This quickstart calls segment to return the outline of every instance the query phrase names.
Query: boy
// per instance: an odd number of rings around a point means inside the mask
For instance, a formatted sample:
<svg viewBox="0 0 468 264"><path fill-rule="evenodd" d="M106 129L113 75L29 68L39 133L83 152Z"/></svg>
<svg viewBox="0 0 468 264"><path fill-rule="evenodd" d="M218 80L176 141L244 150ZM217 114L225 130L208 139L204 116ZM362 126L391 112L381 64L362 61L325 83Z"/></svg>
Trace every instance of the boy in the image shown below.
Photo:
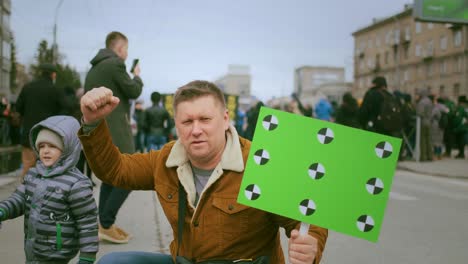
<svg viewBox="0 0 468 264"><path fill-rule="evenodd" d="M26 263L68 263L80 250L79 264L94 263L98 247L98 236L97 209L92 191L91 181L75 167L79 159L81 145L76 134L80 126L77 120L69 116L54 116L40 122L31 129L29 139L36 155L39 159L35 166L28 171L23 182L10 197L0 203L0 221L15 218L24 214L24 227L25 239L24 243L26 259Z"/></svg>

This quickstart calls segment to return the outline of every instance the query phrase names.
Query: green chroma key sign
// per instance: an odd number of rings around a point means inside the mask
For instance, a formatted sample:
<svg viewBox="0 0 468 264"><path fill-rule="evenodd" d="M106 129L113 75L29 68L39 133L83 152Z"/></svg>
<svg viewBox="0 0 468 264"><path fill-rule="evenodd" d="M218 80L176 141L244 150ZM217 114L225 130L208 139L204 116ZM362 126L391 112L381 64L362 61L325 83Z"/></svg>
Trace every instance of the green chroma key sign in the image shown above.
<svg viewBox="0 0 468 264"><path fill-rule="evenodd" d="M376 242L381 228L385 209L388 199L401 143L400 139L356 129L328 122L263 107L260 112L238 199L239 203L346 234Z"/></svg>

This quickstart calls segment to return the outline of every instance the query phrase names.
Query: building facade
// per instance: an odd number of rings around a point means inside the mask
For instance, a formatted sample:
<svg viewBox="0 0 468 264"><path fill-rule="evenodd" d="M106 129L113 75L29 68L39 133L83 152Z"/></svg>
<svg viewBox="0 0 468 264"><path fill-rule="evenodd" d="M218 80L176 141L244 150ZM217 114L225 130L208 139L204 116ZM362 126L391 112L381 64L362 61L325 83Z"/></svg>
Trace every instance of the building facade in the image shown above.
<svg viewBox="0 0 468 264"><path fill-rule="evenodd" d="M410 5L406 5L403 11L387 18L378 20L374 19L372 24L360 29L352 34L354 38L354 95L361 99L371 84L371 80L378 75L386 77L389 88L414 95L421 89L427 89L431 94L456 100L459 95L466 95L468 91L468 49L467 45L468 37L468 25L424 22L416 21L413 17L413 10Z"/></svg>
<svg viewBox="0 0 468 264"><path fill-rule="evenodd" d="M249 109L252 101L251 96L251 79L250 70L249 66L243 65L229 65L227 74L221 77L214 82L225 94L232 95L239 95L239 106L244 110Z"/></svg>
<svg viewBox="0 0 468 264"><path fill-rule="evenodd" d="M294 91L299 97L303 103L313 105L321 98L325 97L329 100L339 102L342 95L347 91L351 90L351 85L345 82L345 69L342 67L332 67L310 66L301 66L303 67L296 68L294 74Z"/></svg>
<svg viewBox="0 0 468 264"><path fill-rule="evenodd" d="M4 94L9 98L11 97L10 84L11 58L11 53L12 33L10 24L11 8L11 0L0 0L0 41L1 45L0 52L0 94Z"/></svg>

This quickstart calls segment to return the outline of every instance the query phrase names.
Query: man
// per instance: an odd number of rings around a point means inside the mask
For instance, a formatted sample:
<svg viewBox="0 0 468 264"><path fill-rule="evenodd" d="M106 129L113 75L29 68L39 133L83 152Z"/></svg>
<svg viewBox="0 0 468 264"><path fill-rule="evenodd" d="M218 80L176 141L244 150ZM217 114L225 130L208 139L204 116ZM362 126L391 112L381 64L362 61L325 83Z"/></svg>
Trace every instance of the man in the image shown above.
<svg viewBox="0 0 468 264"><path fill-rule="evenodd" d="M143 102L138 100L135 103L133 118L135 120L136 124L137 131L135 137L134 135L136 151L143 153L145 150L146 127L145 120L145 112L143 108Z"/></svg>
<svg viewBox="0 0 468 264"><path fill-rule="evenodd" d="M169 120L170 116L167 110L159 105L161 97L160 93L154 91L151 95L152 106L146 109L145 118L145 124L148 129L147 134L147 150L157 150L161 148L167 141L167 135L169 134L170 126L169 128L170 123Z"/></svg>
<svg viewBox="0 0 468 264"><path fill-rule="evenodd" d="M468 101L465 95L463 95L458 97L458 104L455 110L453 121L453 130L455 135L455 139L456 145L458 152L456 156L457 159L464 159L465 155L464 150L467 143L468 123L468 114L467 110L468 106Z"/></svg>
<svg viewBox="0 0 468 264"><path fill-rule="evenodd" d="M238 136L235 128L231 125L223 94L214 84L204 81L193 81L178 89L174 97L175 124L179 139L166 144L162 149L143 154L125 155L119 153L113 146L104 118L118 106L120 100L112 95L112 91L103 87L93 89L81 99L81 108L83 115L83 126L79 133L86 154L97 177L111 184L130 189L155 190L173 231L174 238L178 238L178 195L180 187L187 192L187 206L185 210L184 227L179 249L177 239L172 242L170 247L172 256L154 253L136 252L126 252L112 253L102 258L99 263L172 263L177 254L195 262L217 259L231 260L246 259L255 259L261 256L270 256L270 263L285 263L280 241L279 227L284 227L289 240L289 262L293 264L300 263L319 263L324 249L328 233L326 229L314 226L310 226L308 235L299 235L300 222L236 203L251 142Z"/></svg>
<svg viewBox="0 0 468 264"><path fill-rule="evenodd" d="M401 129L403 125L403 119L400 110L400 106L398 100L393 94L388 91L386 79L381 76L377 76L372 81L372 86L366 93L360 108L358 117L361 127L367 130L386 135L401 137Z"/></svg>
<svg viewBox="0 0 468 264"><path fill-rule="evenodd" d="M133 71L134 79L131 78L126 71L125 61L128 55L128 40L126 36L119 32L112 32L107 35L106 42L106 48L100 50L96 56L91 60L92 67L86 77L85 86L85 90L88 91L94 87L105 86L112 90L113 94L120 99L120 103L116 109L106 118L114 144L118 147L121 153L135 153L135 148L133 136L131 132L130 119L130 99L135 99L141 95L143 84L140 76L140 69L138 64ZM109 184L103 183L100 188L99 207L99 234L100 238L115 243L128 243L130 235L119 227L115 225L116 216L120 208L131 191L113 187Z"/></svg>
<svg viewBox="0 0 468 264"><path fill-rule="evenodd" d="M422 88L418 93L419 98L417 100L416 110L416 114L420 117L421 121L420 134L420 157L419 161L432 161L433 157L432 145L431 138L431 124L432 118L433 104L432 100L428 97L428 90Z"/></svg>
<svg viewBox="0 0 468 264"><path fill-rule="evenodd" d="M34 125L51 116L60 114L65 111L64 98L64 94L62 90L57 88L54 84L57 74L57 70L55 65L46 63L39 66L40 76L39 78L25 85L19 95L16 104L17 112L21 115L22 123L21 143L22 147L22 161L23 165L22 172L22 178L31 167L35 166L36 160L36 156L30 144L29 137L30 130Z"/></svg>

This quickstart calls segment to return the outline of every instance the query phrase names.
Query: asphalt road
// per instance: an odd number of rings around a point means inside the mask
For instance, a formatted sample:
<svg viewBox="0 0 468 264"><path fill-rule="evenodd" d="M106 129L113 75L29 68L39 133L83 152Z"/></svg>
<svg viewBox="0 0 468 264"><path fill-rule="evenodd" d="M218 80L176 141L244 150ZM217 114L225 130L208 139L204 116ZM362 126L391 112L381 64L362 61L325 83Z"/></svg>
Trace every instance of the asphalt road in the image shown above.
<svg viewBox="0 0 468 264"><path fill-rule="evenodd" d="M423 264L442 263L466 263L468 255L468 180L444 178L418 174L398 170L395 176L389 201L387 207L379 241L374 243L344 235L331 231L322 262L326 264L339 263L355 264L370 263L374 264L395 263ZM117 224L133 234L133 239L127 245L115 245L101 242L99 256L112 251L119 251L138 250L168 253L168 244L172 237L172 233L153 192L145 192L139 191L132 193L119 214ZM0 232L0 255L1 263L10 264L24 263L23 240L23 218L3 222L3 226ZM14 189L14 183L0 187L0 200L8 197ZM283 236L283 245L287 246L287 240Z"/></svg>

